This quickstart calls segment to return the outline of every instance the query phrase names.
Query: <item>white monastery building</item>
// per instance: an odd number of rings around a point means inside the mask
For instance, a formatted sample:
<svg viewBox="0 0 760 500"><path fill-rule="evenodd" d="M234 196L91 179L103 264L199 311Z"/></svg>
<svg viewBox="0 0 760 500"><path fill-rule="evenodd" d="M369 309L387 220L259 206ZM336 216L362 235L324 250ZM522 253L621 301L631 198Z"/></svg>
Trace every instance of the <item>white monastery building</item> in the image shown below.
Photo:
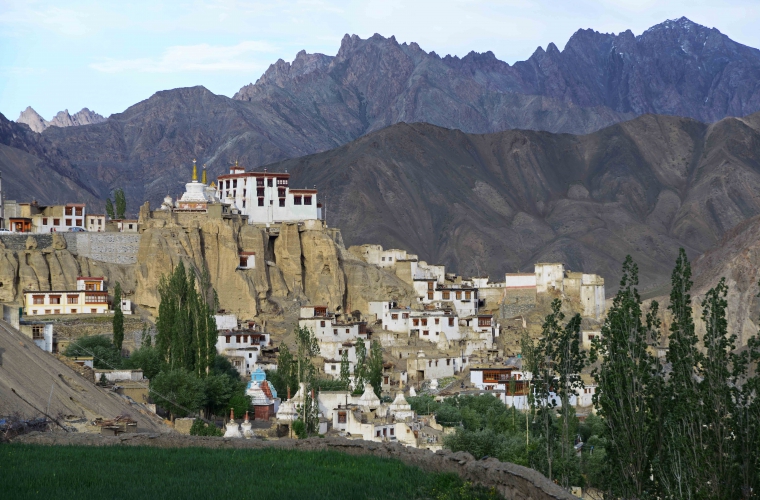
<svg viewBox="0 0 760 500"><path fill-rule="evenodd" d="M24 303L26 314L31 315L85 314L104 314L109 312L108 293L105 288L105 277L77 277L77 290L47 291L38 291L24 290Z"/></svg>
<svg viewBox="0 0 760 500"><path fill-rule="evenodd" d="M322 219L322 205L318 203L316 189L299 189L290 187L290 174L286 173L258 172L247 172L236 164L230 168L230 174L218 176L217 195L222 203L230 204L232 208L247 216L250 224L267 224L283 222L293 222Z"/></svg>

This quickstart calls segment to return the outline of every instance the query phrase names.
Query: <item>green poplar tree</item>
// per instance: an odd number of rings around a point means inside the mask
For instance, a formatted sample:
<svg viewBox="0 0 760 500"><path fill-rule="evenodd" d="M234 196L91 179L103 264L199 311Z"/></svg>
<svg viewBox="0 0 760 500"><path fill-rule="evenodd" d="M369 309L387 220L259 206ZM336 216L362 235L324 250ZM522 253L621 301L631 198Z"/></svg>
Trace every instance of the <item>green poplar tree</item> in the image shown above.
<svg viewBox="0 0 760 500"><path fill-rule="evenodd" d="M344 349L341 358L340 381L344 386L345 390L350 390L350 365L348 357L348 349Z"/></svg>
<svg viewBox="0 0 760 500"><path fill-rule="evenodd" d="M305 327L303 328L296 326L294 330L297 348L296 355L298 381L299 387L301 382L305 382L309 387L314 377L315 369L312 362L312 358L320 354L319 344L315 335L311 329Z"/></svg>
<svg viewBox="0 0 760 500"><path fill-rule="evenodd" d="M117 219L124 219L126 211L126 200L124 190L120 188L114 191L115 203L115 213Z"/></svg>
<svg viewBox="0 0 760 500"><path fill-rule="evenodd" d="M354 370L354 393L363 393L365 388L365 382L367 378L366 362L367 355L366 346L363 340L358 339L355 345L356 351L356 357L357 359Z"/></svg>
<svg viewBox="0 0 760 500"><path fill-rule="evenodd" d="M371 344L370 353L367 364L367 382L371 384L376 395L380 397L382 390L382 374L383 366L382 349L378 341L372 341Z"/></svg>
<svg viewBox="0 0 760 500"><path fill-rule="evenodd" d="M121 305L121 297L122 293L120 283L117 282L114 289L114 296L113 300L114 310L114 314L112 322L113 330L113 342L120 353L121 351L124 338L124 317Z"/></svg>
<svg viewBox="0 0 760 500"><path fill-rule="evenodd" d="M661 371L657 358L649 350L650 343L656 346L659 340L658 304L653 301L649 312L644 316L641 307L641 299L637 289L638 281L638 268L628 255L624 263L620 286L606 317L600 338L595 340L591 355L592 362L599 360L599 365L592 373L599 387L593 398L599 415L603 417L607 432L608 444L605 476L608 480L609 495L615 498L640 498L651 496L652 484L650 480L653 452L658 433L659 423L653 410L655 395L660 389L658 381Z"/></svg>
<svg viewBox="0 0 760 500"><path fill-rule="evenodd" d="M108 216L111 220L115 219L115 213L113 204L110 198L110 197L106 199L105 205L105 209Z"/></svg>

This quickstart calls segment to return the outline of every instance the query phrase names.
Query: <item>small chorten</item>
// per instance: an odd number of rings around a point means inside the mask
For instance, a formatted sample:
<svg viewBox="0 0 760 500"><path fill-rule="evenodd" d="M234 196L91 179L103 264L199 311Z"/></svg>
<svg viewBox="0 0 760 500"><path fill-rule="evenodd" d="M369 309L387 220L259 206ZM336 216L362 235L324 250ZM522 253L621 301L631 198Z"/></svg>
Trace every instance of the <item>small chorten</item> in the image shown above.
<svg viewBox="0 0 760 500"><path fill-rule="evenodd" d="M243 437L240 431L239 426L234 420L234 409L231 408L230 421L226 425L226 431L223 437L230 438L241 438Z"/></svg>
<svg viewBox="0 0 760 500"><path fill-rule="evenodd" d="M244 422L241 424L242 432L243 436L247 439L250 439L253 435L252 429L252 425L249 420L248 412L246 410Z"/></svg>

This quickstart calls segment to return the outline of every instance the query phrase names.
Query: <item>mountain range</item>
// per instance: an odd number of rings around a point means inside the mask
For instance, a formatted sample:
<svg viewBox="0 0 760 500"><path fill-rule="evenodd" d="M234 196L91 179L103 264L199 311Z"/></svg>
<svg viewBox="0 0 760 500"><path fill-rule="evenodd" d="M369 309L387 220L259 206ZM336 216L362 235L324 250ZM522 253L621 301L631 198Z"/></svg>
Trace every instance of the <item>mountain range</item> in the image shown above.
<svg viewBox="0 0 760 500"><path fill-rule="evenodd" d="M0 144L6 145L0 164L4 173L17 164L28 178L43 179L34 194L41 202L67 195L102 201L116 188L124 187L132 213L145 198L156 204L167 194L181 194L194 158L207 165L212 179L236 160L249 169L282 161L271 168L288 168L296 184L315 185L327 196L328 222L343 229L347 243L373 242L410 249L428 261L444 263L459 271L496 273L524 268L536 260L563 260L571 267L616 276L622 256L631 252L640 260L645 278L652 283L669 269L678 246L684 245L692 255L705 251L739 222L760 212L755 194L760 157L756 115L733 119L760 111L760 52L683 18L654 26L637 37L628 31L615 35L580 29L560 51L553 43L511 66L489 53L444 57L392 38L345 36L336 56L300 52L291 64L279 59L256 81L229 98L198 87L162 91L97 124L46 127L40 134L22 124L0 120ZM25 179L19 172L6 193L21 200L31 197ZM69 191L52 188L58 175Z"/></svg>

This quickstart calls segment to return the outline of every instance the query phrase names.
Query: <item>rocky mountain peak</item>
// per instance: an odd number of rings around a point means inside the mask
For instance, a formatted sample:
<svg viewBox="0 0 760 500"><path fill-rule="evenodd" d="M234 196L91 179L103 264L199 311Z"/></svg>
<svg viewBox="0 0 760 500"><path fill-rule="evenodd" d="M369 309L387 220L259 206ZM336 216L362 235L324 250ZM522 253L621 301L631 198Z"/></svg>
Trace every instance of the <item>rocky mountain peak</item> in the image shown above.
<svg viewBox="0 0 760 500"><path fill-rule="evenodd" d="M29 105L25 110L21 112L19 118L15 121L18 123L22 123L27 125L35 132L40 133L48 127L49 123L45 120Z"/></svg>
<svg viewBox="0 0 760 500"><path fill-rule="evenodd" d="M50 121L44 120L32 107L27 107L19 116L16 123L26 123L35 132L40 133L51 126L61 127L78 126L99 123L106 121L106 118L91 110L84 108L72 116L67 109L59 112Z"/></svg>

